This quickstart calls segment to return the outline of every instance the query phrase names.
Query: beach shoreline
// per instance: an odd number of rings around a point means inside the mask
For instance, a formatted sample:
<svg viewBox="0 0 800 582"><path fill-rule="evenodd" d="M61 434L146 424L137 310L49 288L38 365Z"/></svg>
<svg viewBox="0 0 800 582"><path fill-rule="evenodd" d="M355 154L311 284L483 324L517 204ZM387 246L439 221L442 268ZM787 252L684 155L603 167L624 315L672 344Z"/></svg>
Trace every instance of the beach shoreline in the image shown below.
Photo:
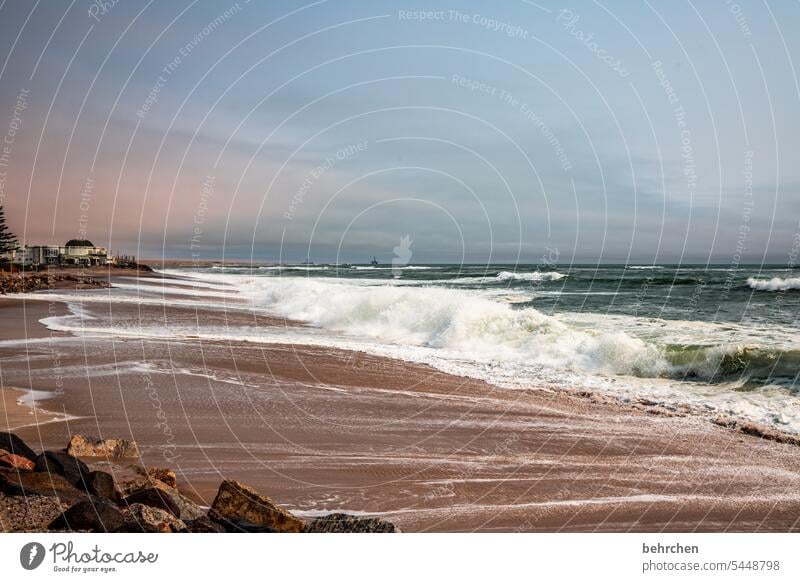
<svg viewBox="0 0 800 582"><path fill-rule="evenodd" d="M298 514L311 516L333 511L361 512L384 517L410 531L796 531L800 512L800 465L796 447L717 426L699 417L679 415L656 406L629 405L587 391L507 390L480 381L448 375L427 366L337 349L287 344L254 345L245 341L76 338L41 325L47 303L18 297L0 299L6 331L0 357L3 373L3 410L0 419L18 418L25 412L7 387L52 392L52 398L38 405L69 415L61 422L31 425L15 431L41 450L61 445L70 433L137 440L148 465L173 467L192 494L208 504L221 478L235 478L255 486ZM189 322L201 329L223 318L201 308L116 305L111 301L98 304L128 326L146 318ZM223 314L257 328L290 324L275 318L257 318L243 311Z"/></svg>

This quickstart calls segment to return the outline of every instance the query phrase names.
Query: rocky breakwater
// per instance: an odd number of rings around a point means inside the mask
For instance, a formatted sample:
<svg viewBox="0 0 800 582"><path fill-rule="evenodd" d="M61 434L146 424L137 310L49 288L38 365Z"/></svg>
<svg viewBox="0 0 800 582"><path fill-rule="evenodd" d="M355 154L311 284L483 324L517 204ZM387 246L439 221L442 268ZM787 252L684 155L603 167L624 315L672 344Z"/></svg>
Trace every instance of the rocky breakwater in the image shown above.
<svg viewBox="0 0 800 582"><path fill-rule="evenodd" d="M141 464L137 443L120 439L98 440L75 435L64 450L36 452L13 433L0 432L0 531L150 532L157 533L227 532L280 533L395 533L401 531L390 522L372 517L367 518L338 513L307 521L278 506L273 500L243 483L232 480L223 481L211 506L204 507L182 493L175 472L168 468L145 467Z"/></svg>
<svg viewBox="0 0 800 582"><path fill-rule="evenodd" d="M76 274L64 274L27 273L23 274L0 276L0 294L4 295L8 294L23 293L43 290L62 289L78 289L107 288L111 286L107 281L88 276Z"/></svg>

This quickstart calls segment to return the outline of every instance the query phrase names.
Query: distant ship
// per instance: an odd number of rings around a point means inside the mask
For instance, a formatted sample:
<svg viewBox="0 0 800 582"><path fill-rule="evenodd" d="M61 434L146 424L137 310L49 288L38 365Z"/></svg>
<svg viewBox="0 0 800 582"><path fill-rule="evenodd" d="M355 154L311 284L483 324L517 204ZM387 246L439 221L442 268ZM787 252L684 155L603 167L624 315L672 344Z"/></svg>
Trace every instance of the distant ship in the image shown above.
<svg viewBox="0 0 800 582"><path fill-rule="evenodd" d="M371 265L376 266L379 264L376 258L377 257L373 257L372 262L371 260Z"/></svg>

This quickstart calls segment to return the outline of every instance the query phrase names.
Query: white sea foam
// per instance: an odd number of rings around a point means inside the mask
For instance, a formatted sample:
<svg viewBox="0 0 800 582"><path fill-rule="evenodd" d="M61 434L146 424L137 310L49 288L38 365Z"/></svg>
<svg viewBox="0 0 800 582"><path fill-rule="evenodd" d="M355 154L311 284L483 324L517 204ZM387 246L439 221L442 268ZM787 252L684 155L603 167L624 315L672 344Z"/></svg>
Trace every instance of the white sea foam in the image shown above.
<svg viewBox="0 0 800 582"><path fill-rule="evenodd" d="M529 281L533 282L554 281L561 280L568 275L556 272L543 272L539 271L522 273L507 271L501 271L497 275L491 276L482 276L478 275L462 277L451 279L432 280L431 283L462 284L470 284L474 285L483 284L495 284L499 282L510 281Z"/></svg>
<svg viewBox="0 0 800 582"><path fill-rule="evenodd" d="M464 290L423 287L355 286L340 282L299 279L255 279L241 288L252 303L289 318L309 322L319 327L398 344L450 350L482 358L510 361L522 361L535 365L611 373L655 376L665 370L666 363L654 347L623 333L598 334L575 329L532 308L514 309L507 303L500 303Z"/></svg>
<svg viewBox="0 0 800 582"><path fill-rule="evenodd" d="M508 280L535 281L553 281L563 279L566 275L556 272L538 272L522 273L503 271L497 274L496 279L503 281Z"/></svg>
<svg viewBox="0 0 800 582"><path fill-rule="evenodd" d="M628 265L624 268L628 269L639 270L656 270L663 269L663 267L658 265Z"/></svg>
<svg viewBox="0 0 800 582"><path fill-rule="evenodd" d="M750 276L747 280L748 287L758 291L772 291L770 292L793 290L800 290L800 278L784 278L774 277L770 279L758 279Z"/></svg>

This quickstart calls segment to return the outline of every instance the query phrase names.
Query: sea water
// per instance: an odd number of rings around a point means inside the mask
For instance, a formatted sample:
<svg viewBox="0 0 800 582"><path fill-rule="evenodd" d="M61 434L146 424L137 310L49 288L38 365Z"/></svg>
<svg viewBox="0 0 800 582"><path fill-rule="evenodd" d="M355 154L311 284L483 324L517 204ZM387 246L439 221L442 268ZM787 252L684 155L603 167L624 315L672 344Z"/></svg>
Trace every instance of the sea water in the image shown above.
<svg viewBox="0 0 800 582"><path fill-rule="evenodd" d="M800 432L800 395L798 391L800 352L797 318L800 313L800 270L777 266L598 265L540 266L530 265L225 265L166 270L178 279L130 280L113 290L115 300L158 305L169 292L169 304L252 311L307 322L309 326L289 328L194 328L91 325L91 294L83 294L79 307L73 303L80 294L61 297L73 301L72 316L50 318L45 322L54 329L136 336L238 340L267 343L290 342L351 349L427 364L447 372L480 379L508 389L532 387L585 389L603 392L628 401L645 398L671 405L681 404L705 414L725 414L765 423L785 431Z"/></svg>

